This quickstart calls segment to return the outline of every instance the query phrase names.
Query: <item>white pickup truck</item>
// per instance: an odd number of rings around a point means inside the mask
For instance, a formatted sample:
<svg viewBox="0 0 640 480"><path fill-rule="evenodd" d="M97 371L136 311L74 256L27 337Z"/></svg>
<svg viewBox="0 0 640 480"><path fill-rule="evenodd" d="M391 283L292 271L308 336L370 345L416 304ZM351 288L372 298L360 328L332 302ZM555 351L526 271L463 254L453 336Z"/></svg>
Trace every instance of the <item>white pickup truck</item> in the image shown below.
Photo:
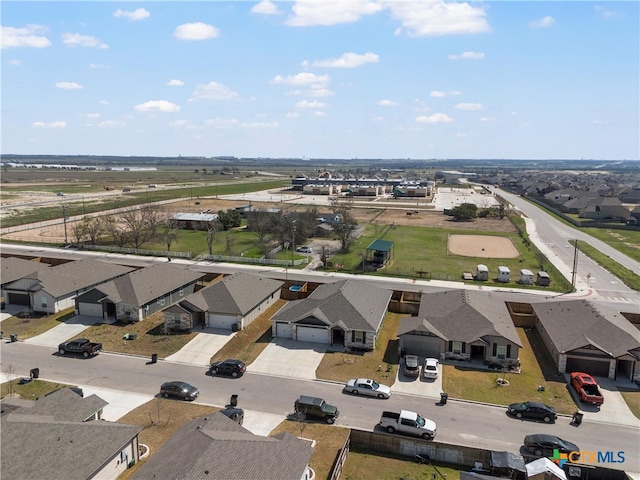
<svg viewBox="0 0 640 480"><path fill-rule="evenodd" d="M389 433L393 433L398 432L421 437L425 439L432 439L435 437L437 428L435 422L425 418L414 412L403 410L400 413L384 411L380 420L379 425Z"/></svg>

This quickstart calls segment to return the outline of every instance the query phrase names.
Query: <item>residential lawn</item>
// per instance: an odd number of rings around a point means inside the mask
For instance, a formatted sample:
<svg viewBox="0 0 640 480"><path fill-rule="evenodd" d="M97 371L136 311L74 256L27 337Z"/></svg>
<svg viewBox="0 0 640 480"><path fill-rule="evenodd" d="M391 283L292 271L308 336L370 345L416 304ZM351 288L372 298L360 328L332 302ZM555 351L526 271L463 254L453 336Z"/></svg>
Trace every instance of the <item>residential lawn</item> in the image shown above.
<svg viewBox="0 0 640 480"><path fill-rule="evenodd" d="M327 479L339 452L344 445L350 433L349 429L338 427L334 425L328 425L324 423L311 423L286 420L271 432L270 437L286 431L298 437L315 440L316 444L312 454L309 466L315 471L317 479ZM360 476L361 479L371 478L371 469L366 469L367 474Z"/></svg>
<svg viewBox="0 0 640 480"><path fill-rule="evenodd" d="M559 413L570 414L574 412L577 407L571 396L563 375L558 373L537 332L533 329L516 328L523 346L519 354L522 373L518 374L498 371L478 371L467 367L445 364L443 370L443 391L447 392L450 397L495 404L502 405L529 400L542 402L555 407ZM506 386L497 385L496 381L499 377L508 379L510 384ZM544 391L537 391L540 385L545 387Z"/></svg>
<svg viewBox="0 0 640 480"><path fill-rule="evenodd" d="M452 466L434 465L428 465L420 464L405 456L372 454L355 450L349 451L340 480L358 480L368 478L373 478L371 472L375 472L375 480L389 480L408 479L417 480L421 479L430 480L456 480L460 478L460 470Z"/></svg>
<svg viewBox="0 0 640 480"><path fill-rule="evenodd" d="M36 400L43 397L48 393L61 388L71 387L70 385L44 381L39 379L33 379L29 382L22 385L19 383L20 379L16 379L10 382L5 382L0 385L0 399L10 395L27 400ZM3 373L10 374L18 374L11 365L3 365L2 369ZM22 378L29 378L28 373Z"/></svg>
<svg viewBox="0 0 640 480"><path fill-rule="evenodd" d="M630 391L625 391L622 389L620 389L622 395L624 399L631 411L636 417L640 419L640 391L636 390Z"/></svg>
<svg viewBox="0 0 640 480"><path fill-rule="evenodd" d="M149 356L153 353L157 353L159 358L165 358L181 349L198 334L197 330L192 332L164 334L164 318L162 312L156 312L143 320L133 323L97 324L90 327L74 338L87 338L93 342L103 343L103 350L121 353ZM137 340L124 340L124 335L128 333L137 334Z"/></svg>
<svg viewBox="0 0 640 480"><path fill-rule="evenodd" d="M640 262L640 231L636 231L616 229L597 228L590 227L581 229L581 230L604 242L637 261Z"/></svg>
<svg viewBox="0 0 640 480"><path fill-rule="evenodd" d="M627 286L635 290L640 290L640 277L631 270L616 262L600 251L584 241L578 241L578 249L597 263L605 268L621 280Z"/></svg>
<svg viewBox="0 0 640 480"><path fill-rule="evenodd" d="M142 426L143 430L139 433L139 443L147 445L150 449L149 456L124 472L118 479L127 480L132 477L141 465L155 454L174 434L182 425L194 419L221 410L215 407L160 398L156 398L131 411L119 419L117 423Z"/></svg>
<svg viewBox="0 0 640 480"><path fill-rule="evenodd" d="M221 349L211 358L211 362L224 360L228 358L240 359L248 365L254 361L272 340L270 318L288 302L280 298L275 303L252 322L246 328L239 332Z"/></svg>
<svg viewBox="0 0 640 480"><path fill-rule="evenodd" d="M387 312L379 334L375 350L360 354L350 354L338 352L326 352L316 372L317 378L345 382L352 378L364 377L373 379L383 384L390 385L394 383L399 363L398 341L397 332L400 319L408 315Z"/></svg>
<svg viewBox="0 0 640 480"><path fill-rule="evenodd" d="M18 334L18 340L28 339L43 333L74 316L74 308L69 308L54 314L46 315L41 317L27 318L20 318L17 316L10 317L2 321L0 325L3 337L7 338L12 334Z"/></svg>

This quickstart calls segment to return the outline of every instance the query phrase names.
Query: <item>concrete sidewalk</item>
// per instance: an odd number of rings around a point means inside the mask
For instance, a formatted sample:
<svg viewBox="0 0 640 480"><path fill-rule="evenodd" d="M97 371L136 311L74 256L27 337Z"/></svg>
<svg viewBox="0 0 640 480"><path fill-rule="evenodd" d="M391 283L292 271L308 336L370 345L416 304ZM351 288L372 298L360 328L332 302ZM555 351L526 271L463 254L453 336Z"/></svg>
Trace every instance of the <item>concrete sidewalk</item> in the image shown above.
<svg viewBox="0 0 640 480"><path fill-rule="evenodd" d="M195 365L209 366L211 357L238 333L229 330L221 329L205 329L204 333L200 333L177 352L165 358L165 361Z"/></svg>

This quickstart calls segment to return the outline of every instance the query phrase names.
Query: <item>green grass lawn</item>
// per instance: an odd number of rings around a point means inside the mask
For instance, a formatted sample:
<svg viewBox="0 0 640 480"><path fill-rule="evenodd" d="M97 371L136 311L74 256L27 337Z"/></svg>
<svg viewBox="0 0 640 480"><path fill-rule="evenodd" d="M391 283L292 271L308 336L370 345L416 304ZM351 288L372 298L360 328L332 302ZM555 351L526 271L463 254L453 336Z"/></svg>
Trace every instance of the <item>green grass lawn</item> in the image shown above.
<svg viewBox="0 0 640 480"><path fill-rule="evenodd" d="M17 396L20 398L28 400L36 400L55 390L62 388L70 387L70 385L45 381L38 379L33 379L29 382L21 385L18 378L10 382L5 382L0 385L0 392L1 398L11 395ZM8 373L18 374L18 372L9 372L11 365L4 365L3 370Z"/></svg>
<svg viewBox="0 0 640 480"><path fill-rule="evenodd" d="M41 317L34 316L33 318L20 318L17 316L10 317L2 321L0 328L2 329L3 337L8 337L12 334L18 334L18 340L22 340L30 338L45 332L74 316L74 308L69 308L54 314L41 316Z"/></svg>
<svg viewBox="0 0 640 480"><path fill-rule="evenodd" d="M604 242L633 259L640 262L640 231L635 231L615 229L597 228L588 227L580 230Z"/></svg>
<svg viewBox="0 0 640 480"><path fill-rule="evenodd" d="M460 471L468 471L467 467L463 469L450 466L435 464L425 465L416 463L411 457L391 455L378 455L353 449L349 451L340 480L357 480L371 478L378 480L419 479L456 480L460 478ZM373 477L370 472L376 472Z"/></svg>
<svg viewBox="0 0 640 480"><path fill-rule="evenodd" d="M616 276L627 286L635 290L640 290L640 277L631 270L616 262L599 250L595 248L588 243L583 241L578 241L578 249L583 253L589 257L595 262L605 267L608 271Z"/></svg>

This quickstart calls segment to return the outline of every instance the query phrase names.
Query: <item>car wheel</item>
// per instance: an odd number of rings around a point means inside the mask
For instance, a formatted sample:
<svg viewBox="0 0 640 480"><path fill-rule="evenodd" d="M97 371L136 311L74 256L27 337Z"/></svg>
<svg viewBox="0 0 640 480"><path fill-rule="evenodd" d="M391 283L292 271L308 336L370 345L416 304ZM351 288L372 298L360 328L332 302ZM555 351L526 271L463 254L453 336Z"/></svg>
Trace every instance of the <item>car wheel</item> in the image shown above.
<svg viewBox="0 0 640 480"><path fill-rule="evenodd" d="M62 348L59 349L59 354L61 355L65 355L65 350Z"/></svg>
<svg viewBox="0 0 640 480"><path fill-rule="evenodd" d="M169 394L168 393L164 393L163 396L163 397L167 399L169 398Z"/></svg>
<svg viewBox="0 0 640 480"><path fill-rule="evenodd" d="M423 439L427 440L431 440L433 437L433 435L428 433L423 433L422 436Z"/></svg>
<svg viewBox="0 0 640 480"><path fill-rule="evenodd" d="M189 396L185 396L184 399L186 401L192 401L193 399Z"/></svg>
<svg viewBox="0 0 640 480"><path fill-rule="evenodd" d="M521 419L523 416L521 412L517 412L516 415L517 418Z"/></svg>
<svg viewBox="0 0 640 480"><path fill-rule="evenodd" d="M543 452L539 449L536 449L534 453L535 455L536 456L541 457Z"/></svg>
<svg viewBox="0 0 640 480"><path fill-rule="evenodd" d="M388 433L392 434L395 433L395 428L392 426L388 426L386 429Z"/></svg>
<svg viewBox="0 0 640 480"><path fill-rule="evenodd" d="M352 394L356 395L360 394L359 393L357 389L353 389L351 392Z"/></svg>
<svg viewBox="0 0 640 480"><path fill-rule="evenodd" d="M84 358L88 358L89 356L89 352L85 351L84 353L83 351L83 356Z"/></svg>
<svg viewBox="0 0 640 480"><path fill-rule="evenodd" d="M239 377L238 376L238 372L235 372L235 371L231 373L231 376L235 378Z"/></svg>
<svg viewBox="0 0 640 480"><path fill-rule="evenodd" d="M218 370L214 368L210 370L210 371L212 375L217 375L218 371Z"/></svg>
<svg viewBox="0 0 640 480"><path fill-rule="evenodd" d="M326 423L329 424L334 424L335 422L335 418L333 417L327 417L326 419Z"/></svg>
<svg viewBox="0 0 640 480"><path fill-rule="evenodd" d="M543 420L544 420L545 423L550 423L551 421L551 417L547 415L548 416L545 416Z"/></svg>
<svg viewBox="0 0 640 480"><path fill-rule="evenodd" d="M383 394L379 394L376 396L380 399L384 399L387 397Z"/></svg>

